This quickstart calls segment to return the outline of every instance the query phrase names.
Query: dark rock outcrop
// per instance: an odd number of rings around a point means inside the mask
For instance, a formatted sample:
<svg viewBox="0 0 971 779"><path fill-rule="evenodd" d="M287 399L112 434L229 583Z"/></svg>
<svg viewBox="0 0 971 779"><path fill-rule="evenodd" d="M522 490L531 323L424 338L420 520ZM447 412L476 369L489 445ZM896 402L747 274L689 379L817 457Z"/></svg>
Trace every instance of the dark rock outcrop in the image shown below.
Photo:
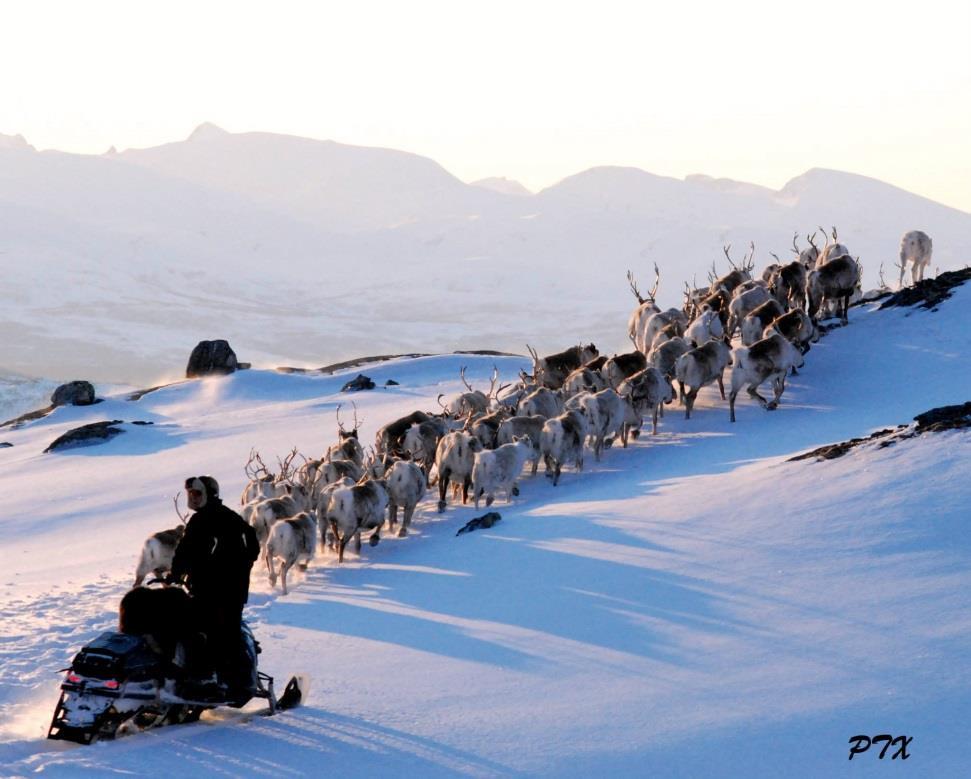
<svg viewBox="0 0 971 779"><path fill-rule="evenodd" d="M904 288L891 296L881 304L880 310L897 306L910 306L919 305L923 308L933 309L940 303L951 296L952 290L971 279L971 268L967 268L957 271L945 272L933 279L925 279L910 287Z"/></svg>
<svg viewBox="0 0 971 779"><path fill-rule="evenodd" d="M67 405L83 406L93 404L95 400L95 388L89 381L77 380L66 383L57 387L51 397L51 404L55 407Z"/></svg>
<svg viewBox="0 0 971 779"><path fill-rule="evenodd" d="M195 378L210 375L226 375L235 372L238 368L238 361L235 353L226 340L219 339L211 341L200 341L192 351L186 369L186 378Z"/></svg>
<svg viewBox="0 0 971 779"><path fill-rule="evenodd" d="M810 459L819 460L835 459L846 454L856 447L873 442L879 448L888 447L898 442L928 433L935 433L950 430L971 428L971 401L965 403L935 408L914 417L914 425L900 425L895 428L878 431L864 438L856 438L841 442L827 445L805 453L789 458L790 462Z"/></svg>
<svg viewBox="0 0 971 779"><path fill-rule="evenodd" d="M122 424L122 420L111 420L91 423L72 429L55 439L44 451L45 453L90 443L99 443L110 439L124 431L114 425Z"/></svg>
<svg viewBox="0 0 971 779"><path fill-rule="evenodd" d="M344 385L341 390L343 392L351 392L365 390L372 390L376 386L373 380L362 374L358 374L355 378Z"/></svg>

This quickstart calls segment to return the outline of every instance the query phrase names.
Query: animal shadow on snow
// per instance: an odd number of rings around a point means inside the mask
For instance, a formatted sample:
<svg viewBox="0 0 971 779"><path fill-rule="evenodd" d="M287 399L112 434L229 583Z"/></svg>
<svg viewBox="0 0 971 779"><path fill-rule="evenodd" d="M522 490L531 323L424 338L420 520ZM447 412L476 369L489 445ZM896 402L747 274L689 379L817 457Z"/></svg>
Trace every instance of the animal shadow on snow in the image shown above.
<svg viewBox="0 0 971 779"><path fill-rule="evenodd" d="M651 624L669 622L705 633L736 632L750 627L729 616L721 598L708 583L657 569L656 556L679 553L650 543L618 528L592 523L588 517L549 514L529 517L509 510L497 527L449 541L466 545L468 554L455 556L440 567L399 546L389 564L327 571L327 577L310 575L301 588L309 603L276 601L266 619L268 629L275 622L384 642L389 640L424 652L506 668L539 669L583 655L603 654L603 662L624 666L625 657L604 651L681 664L683 651L671 645Z"/></svg>

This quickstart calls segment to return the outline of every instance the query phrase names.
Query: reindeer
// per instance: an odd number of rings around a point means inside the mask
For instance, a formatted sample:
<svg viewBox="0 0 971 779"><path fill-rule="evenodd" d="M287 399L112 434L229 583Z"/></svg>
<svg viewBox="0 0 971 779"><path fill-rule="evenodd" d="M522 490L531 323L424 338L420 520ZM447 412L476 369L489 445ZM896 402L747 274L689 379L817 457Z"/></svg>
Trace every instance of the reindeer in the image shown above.
<svg viewBox="0 0 971 779"><path fill-rule="evenodd" d="M189 515L181 513L178 503L180 492L174 498L175 510L181 524L173 528L155 533L148 538L144 543L136 571L133 587L139 587L144 579L150 572L154 574L155 578L160 578L171 570L172 563L176 549L183 536Z"/></svg>
<svg viewBox="0 0 971 779"><path fill-rule="evenodd" d="M496 385L498 378L498 369L495 365L490 382L490 388L488 393L473 389L465 376L466 367L464 365L460 370L460 377L467 391L442 407L445 414L455 418L467 417L469 413L480 414L488 411L498 393L510 385L502 385L497 389ZM440 406L442 396L440 394L439 399Z"/></svg>
<svg viewBox="0 0 971 779"><path fill-rule="evenodd" d="M722 399L725 399L723 376L724 370L731 362L731 349L725 341L713 340L682 355L675 364L675 375L679 384L679 393L686 407L685 419L689 419L697 395L701 388L717 380ZM691 387L690 391L685 392L685 386Z"/></svg>
<svg viewBox="0 0 971 779"><path fill-rule="evenodd" d="M615 437L620 437L623 447L627 448L629 431L634 427L639 427L642 419L636 414L629 398L612 389L606 389L599 392L586 394L581 398L580 407L588 421L588 434L592 439L592 446L597 462L601 459L603 449L608 447Z"/></svg>
<svg viewBox="0 0 971 779"><path fill-rule="evenodd" d="M628 269L627 278L631 291L638 300L638 306L630 316L628 324L628 334L631 341L635 341L636 334L640 331L648 318L660 310L655 301L660 279L659 269L655 262L654 266L655 276L655 282L647 297L643 297L639 291L632 271Z"/></svg>
<svg viewBox="0 0 971 779"><path fill-rule="evenodd" d="M277 494L275 488L276 476L267 469L256 449L251 449L250 456L244 467L244 471L249 481L241 496L240 504L243 505L257 499L263 499L273 497Z"/></svg>
<svg viewBox="0 0 971 779"><path fill-rule="evenodd" d="M901 240L900 253L900 276L898 288L903 288L903 279L907 263L911 262L911 269L912 283L915 284L923 279L925 268L930 264L932 253L932 242L930 237L925 233L919 230L914 230L904 234Z"/></svg>
<svg viewBox="0 0 971 779"><path fill-rule="evenodd" d="M822 266L834 259L845 255L849 256L849 252L845 245L838 242L837 230L835 226L832 227L832 244L824 228L819 228L823 233L826 240L824 247L820 252L814 269L818 269Z"/></svg>
<svg viewBox="0 0 971 779"><path fill-rule="evenodd" d="M709 294L714 294L720 289L724 289L730 294L743 282L751 280L751 272L754 267L754 256L755 252L754 241L750 245L750 254L744 256L741 267L735 264L730 255L731 244L723 246L723 252L732 268L731 272L721 277L715 277L714 262L710 275L711 285L709 289Z"/></svg>
<svg viewBox="0 0 971 779"><path fill-rule="evenodd" d="M346 430L340 418L340 411L342 404L338 404L335 412L338 426L338 442L328 448L323 459L327 461L342 459L352 461L363 467L364 459L364 452L359 440L358 431L364 420L358 420L356 408L356 404L352 403L354 418L354 426L350 431Z"/></svg>
<svg viewBox="0 0 971 779"><path fill-rule="evenodd" d="M623 381L617 389L619 394L628 398L636 414L641 418L650 411L653 422L652 434L657 435L658 419L664 404L672 403L675 391L671 380L655 367L648 367Z"/></svg>
<svg viewBox="0 0 971 779"><path fill-rule="evenodd" d="M847 254L827 261L809 275L807 287L809 300L808 313L815 327L817 323L816 316L824 299L835 299L839 300L838 313L844 326L848 323L848 315L849 299L853 294L860 279L860 271L857 262Z"/></svg>
<svg viewBox="0 0 971 779"><path fill-rule="evenodd" d="M644 354L636 350L629 353L615 355L606 361L601 372L606 381L608 386L617 389L624 380L647 366L647 360Z"/></svg>
<svg viewBox="0 0 971 779"><path fill-rule="evenodd" d="M476 438L480 443L483 449L494 449L497 445L497 435L500 425L512 416L514 409L501 405L497 410L491 413L474 418L470 415L464 429Z"/></svg>
<svg viewBox="0 0 971 779"><path fill-rule="evenodd" d="M741 341L743 346L750 346L762 338L765 328L775 320L783 315L784 311L782 305L775 299L769 299L749 313L741 322Z"/></svg>
<svg viewBox="0 0 971 779"><path fill-rule="evenodd" d="M531 474L536 475L541 454L540 447L541 433L547 418L541 415L532 416L516 416L503 421L498 430L496 438L497 447L503 445L511 443L518 439L524 439L530 441L533 451L528 461L531 463Z"/></svg>
<svg viewBox="0 0 971 779"><path fill-rule="evenodd" d="M805 249L800 249L797 244L798 232L794 233L792 250L796 255L797 260L803 265L807 273L815 268L820 254L820 250L815 243L816 230L812 235L806 235L809 246Z"/></svg>
<svg viewBox="0 0 971 779"><path fill-rule="evenodd" d="M520 403L516 416L529 416L538 414L548 418L556 416L563 411L563 399L558 393L545 387L541 387L528 394Z"/></svg>
<svg viewBox="0 0 971 779"><path fill-rule="evenodd" d="M415 411L410 414L386 424L377 431L375 442L375 450L380 456L386 453L399 454L403 451L402 446L403 437L409 428L414 424L424 422L432 418L432 414L421 411Z"/></svg>
<svg viewBox="0 0 971 779"><path fill-rule="evenodd" d="M565 379L561 389L561 393L566 396L570 396L582 391L597 391L606 388L607 384L606 380L598 370L594 370L586 366L582 366L575 370Z"/></svg>
<svg viewBox="0 0 971 779"><path fill-rule="evenodd" d="M555 487L558 483L563 465L572 462L578 471L582 471L584 442L588 432L587 420L579 410L572 410L545 421L541 435L541 453L544 459L546 476L552 480Z"/></svg>
<svg viewBox="0 0 971 779"><path fill-rule="evenodd" d="M687 340L681 339L672 339L661 344L648 355L647 360L648 365L658 368L662 374L670 378L674 378L677 360L684 354L693 348Z"/></svg>
<svg viewBox="0 0 971 779"><path fill-rule="evenodd" d="M722 339L726 335L723 323L718 314L706 305L702 305L698 315L685 331L684 339L692 344L693 349L715 338Z"/></svg>
<svg viewBox="0 0 971 779"><path fill-rule="evenodd" d="M447 434L439 441L436 451L436 468L438 475L439 498L438 511L443 512L446 506L445 495L450 482L462 490L462 502L467 504L468 492L471 485L475 454L483 449L480 442L470 434L462 431L455 431Z"/></svg>
<svg viewBox="0 0 971 779"><path fill-rule="evenodd" d="M384 523L389 500L388 493L381 481L370 480L353 486L334 490L330 497L326 510L326 519L336 540L338 549L338 563L342 563L346 546L353 536L355 540L357 554L361 549L361 531L374 529L369 539L369 546L376 546L380 540L380 531Z"/></svg>
<svg viewBox="0 0 971 779"><path fill-rule="evenodd" d="M394 530L397 519L399 507L403 509L403 521L397 534L400 538L407 536L410 524L417 505L424 495L427 488L426 476L415 463L404 460L400 460L393 463L385 474L385 484L388 495L388 518L390 530Z"/></svg>
<svg viewBox="0 0 971 779"><path fill-rule="evenodd" d="M532 456L533 447L528 437L523 439L516 438L512 443L505 444L492 451L487 450L475 453L472 474L472 487L475 506L478 510L480 497L485 496L486 507L491 506L497 493L502 489L506 494L507 502L520 493L516 484L522 472L524 465Z"/></svg>
<svg viewBox="0 0 971 779"><path fill-rule="evenodd" d="M527 344L527 348L533 360L534 378L539 385L555 390L560 388L567 377L571 372L597 357L599 353L595 345L591 343L585 346L579 345L555 354L540 358L535 350Z"/></svg>
<svg viewBox="0 0 971 779"><path fill-rule="evenodd" d="M684 329L688 322L684 313L680 309L672 308L665 311L656 313L644 320L642 326L635 335L634 346L645 355L649 353L654 344L655 340L662 331L668 330L668 336L665 340L683 335Z"/></svg>
<svg viewBox="0 0 971 779"><path fill-rule="evenodd" d="M442 420L433 419L413 424L404 435L403 446L406 453L416 462L427 479L428 473L435 459L435 454L438 443L442 436L448 431ZM467 416L471 417L473 412L469 411Z"/></svg>
<svg viewBox="0 0 971 779"><path fill-rule="evenodd" d="M725 333L730 339L736 330L747 315L772 298L768 290L762 286L756 286L743 290L741 286L736 289L736 293L729 305L729 318Z"/></svg>
<svg viewBox="0 0 971 779"><path fill-rule="evenodd" d="M816 330L809 315L800 309L795 309L782 315L770 323L763 333L763 339L775 333L779 333L797 347L804 356L810 349L810 342L817 338ZM796 376L796 369L791 372Z"/></svg>
<svg viewBox="0 0 971 779"><path fill-rule="evenodd" d="M746 385L748 393L759 401L764 408L771 410L777 408L785 386L785 377L788 369L803 367L804 360L800 351L781 335L777 333L757 342L750 347L741 347L735 351L735 363L732 370L729 402L730 408L730 422L735 423L735 403L738 392ZM763 382L772 379L775 397L770 403L756 391Z"/></svg>
<svg viewBox="0 0 971 779"><path fill-rule="evenodd" d="M281 582L283 595L287 595L287 572L296 563L301 571L306 571L310 560L315 556L317 541L317 522L311 513L304 511L290 518L281 519L273 525L266 543L266 558L271 589L275 584L278 576L274 564L276 559L281 559L279 575Z"/></svg>

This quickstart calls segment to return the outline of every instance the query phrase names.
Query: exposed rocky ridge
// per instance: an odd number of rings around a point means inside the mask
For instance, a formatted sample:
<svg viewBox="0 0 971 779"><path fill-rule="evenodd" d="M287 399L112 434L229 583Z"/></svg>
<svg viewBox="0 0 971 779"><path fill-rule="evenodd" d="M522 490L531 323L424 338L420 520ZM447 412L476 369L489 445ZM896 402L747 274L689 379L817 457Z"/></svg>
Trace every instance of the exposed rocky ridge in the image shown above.
<svg viewBox="0 0 971 779"><path fill-rule="evenodd" d="M951 296L953 289L961 285L971 279L971 268L967 267L961 270L946 272L932 279L924 279L913 286L907 287L895 293L880 306L880 310L892 307L901 306L905 307L919 305L923 308L934 310L937 305Z"/></svg>
<svg viewBox="0 0 971 779"><path fill-rule="evenodd" d="M939 407L920 414L914 417L914 424L903 425L878 431L862 438L855 438L842 442L827 445L805 453L789 458L789 462L811 459L828 460L839 458L857 447L872 443L881 448L927 433L933 433L959 429L971 428L971 401L962 404Z"/></svg>

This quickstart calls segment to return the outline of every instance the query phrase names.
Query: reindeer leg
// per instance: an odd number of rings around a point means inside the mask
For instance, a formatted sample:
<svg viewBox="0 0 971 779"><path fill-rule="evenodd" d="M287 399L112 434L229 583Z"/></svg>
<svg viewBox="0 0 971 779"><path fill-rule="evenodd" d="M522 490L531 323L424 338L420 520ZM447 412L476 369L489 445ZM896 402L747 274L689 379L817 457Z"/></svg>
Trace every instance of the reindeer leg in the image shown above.
<svg viewBox="0 0 971 779"><path fill-rule="evenodd" d="M404 507L402 524L397 534L399 538L407 536L412 517L416 507L415 505L407 506Z"/></svg>
<svg viewBox="0 0 971 779"><path fill-rule="evenodd" d="M722 401L726 399L723 378L723 372L718 375L717 380L718 385Z"/></svg>
<svg viewBox="0 0 971 779"><path fill-rule="evenodd" d="M768 408L768 403L764 397L756 389L763 383L765 379L763 379L756 384L749 386L748 391L749 395L757 400L761 404L763 408Z"/></svg>
<svg viewBox="0 0 971 779"><path fill-rule="evenodd" d="M689 391L685 397L685 409L686 407L685 419L690 419L691 412L699 390L700 389L694 388Z"/></svg>
<svg viewBox="0 0 971 779"><path fill-rule="evenodd" d="M344 552L349 539L349 537L338 537L338 561L340 565L343 562Z"/></svg>
<svg viewBox="0 0 971 779"><path fill-rule="evenodd" d="M780 402L781 396L784 391L784 387L785 373L782 376L775 379L773 383L774 395L773 399L767 406L768 410L773 410L777 408Z"/></svg>
<svg viewBox="0 0 971 779"><path fill-rule="evenodd" d="M330 519L329 523L331 531L331 540L330 549L333 551L337 551L337 547L340 540L336 519Z"/></svg>
<svg viewBox="0 0 971 779"><path fill-rule="evenodd" d="M738 394L738 390L733 388L729 395L730 417L730 423L736 423L735 410L735 402Z"/></svg>
<svg viewBox="0 0 971 779"><path fill-rule="evenodd" d="M439 500L437 506L439 514L444 511L446 504L445 498L450 478L451 470L446 468L441 472L439 474L438 484L439 492Z"/></svg>
<svg viewBox="0 0 971 779"><path fill-rule="evenodd" d="M282 594L287 596L288 592L286 578L290 565L288 561L284 561L281 565L281 572Z"/></svg>
<svg viewBox="0 0 971 779"><path fill-rule="evenodd" d="M272 589L275 585L277 578L277 574L271 561L272 557L271 559L268 554L268 563L269 573L268 577Z"/></svg>
<svg viewBox="0 0 971 779"><path fill-rule="evenodd" d="M657 435L658 424L659 410L663 413L662 403L661 405L660 403L655 405L653 413L652 424L653 422L652 431L652 435Z"/></svg>

